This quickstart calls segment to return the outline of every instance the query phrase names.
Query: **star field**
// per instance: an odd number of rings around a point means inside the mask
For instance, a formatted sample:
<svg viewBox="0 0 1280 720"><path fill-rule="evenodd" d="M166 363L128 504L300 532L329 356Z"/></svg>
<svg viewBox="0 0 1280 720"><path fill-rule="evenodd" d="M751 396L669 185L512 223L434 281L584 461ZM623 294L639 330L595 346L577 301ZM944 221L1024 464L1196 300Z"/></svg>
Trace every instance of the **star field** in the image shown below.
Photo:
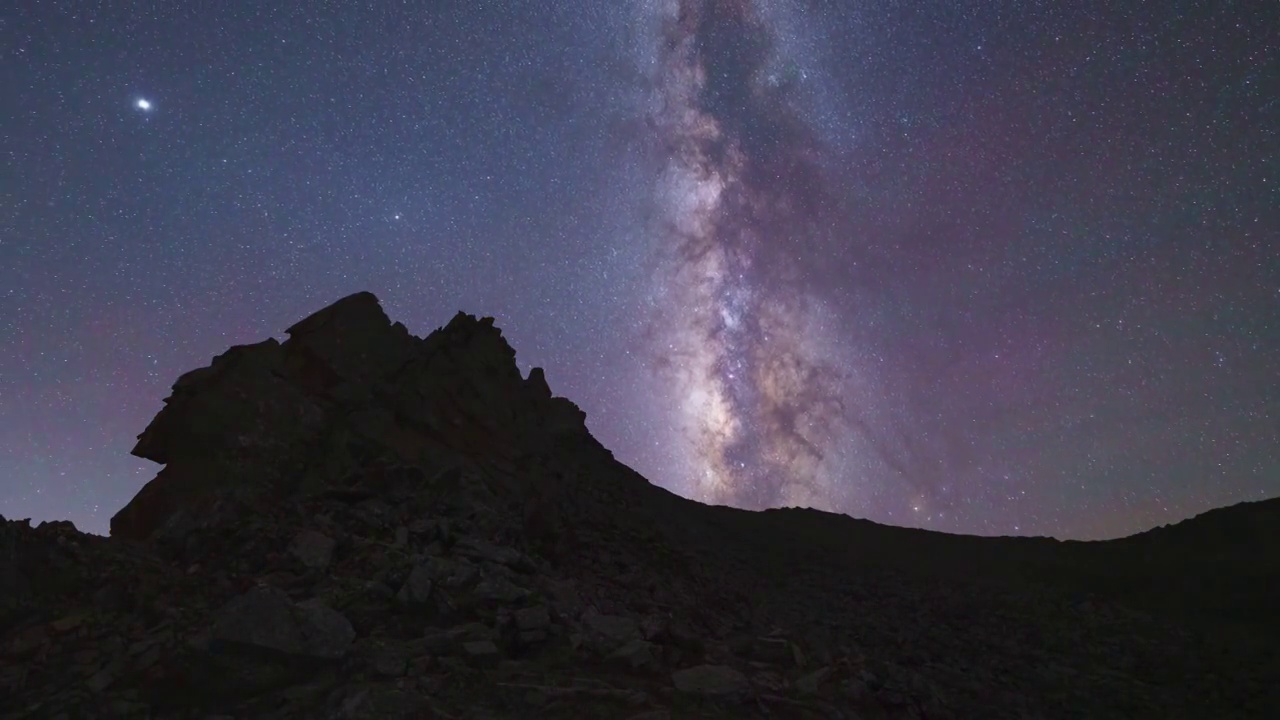
<svg viewBox="0 0 1280 720"><path fill-rule="evenodd" d="M1227 504L1280 495L1280 48L1280 15L1265 3L995 3L684 0L453 2L430 3L158 3L139 13L54 2L16 9L1 20L0 158L0 515L69 520L94 533L159 469L127 454L176 378L232 345L260 341L345 294L370 289L393 318L423 336L460 310L497 317L525 369L543 365L554 390L582 405L595 436L652 481L690 498L748 508L805 505L884 522L953 532L1091 538L1122 536Z"/></svg>

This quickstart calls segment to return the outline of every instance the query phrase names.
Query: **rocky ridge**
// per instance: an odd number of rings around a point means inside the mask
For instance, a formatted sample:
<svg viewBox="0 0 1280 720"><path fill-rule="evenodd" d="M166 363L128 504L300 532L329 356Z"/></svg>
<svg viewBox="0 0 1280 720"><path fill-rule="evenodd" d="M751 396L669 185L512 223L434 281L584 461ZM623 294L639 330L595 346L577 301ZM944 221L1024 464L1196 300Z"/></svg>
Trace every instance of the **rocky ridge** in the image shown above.
<svg viewBox="0 0 1280 720"><path fill-rule="evenodd" d="M133 451L165 466L111 522L112 538L84 535L67 523L0 522L0 718L364 719L603 718L662 720L681 718L1256 718L1280 716L1280 663L1269 643L1248 643L1274 630L1275 556L1280 515L1274 502L1246 508L1248 536L1208 542L1242 523L1213 518L1110 543L1057 543L1043 539L966 538L892 528L804 509L752 513L698 505L664 492L621 464L589 434L582 411L552 393L540 369L523 377L493 320L462 314L421 340L388 319L373 295L359 292L292 326L287 341L238 346L181 378ZM1143 587L1187 587L1178 605ZM1222 560L1252 552L1248 573ZM1192 563L1189 548L1214 547Z"/></svg>

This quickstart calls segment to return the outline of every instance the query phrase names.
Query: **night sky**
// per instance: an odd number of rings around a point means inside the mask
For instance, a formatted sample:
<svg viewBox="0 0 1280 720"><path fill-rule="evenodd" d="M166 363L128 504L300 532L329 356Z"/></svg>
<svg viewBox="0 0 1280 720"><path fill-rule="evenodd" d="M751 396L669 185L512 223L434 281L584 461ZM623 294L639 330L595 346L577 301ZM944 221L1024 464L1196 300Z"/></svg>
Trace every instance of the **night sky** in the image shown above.
<svg viewBox="0 0 1280 720"><path fill-rule="evenodd" d="M812 506L888 523L967 533L1113 538L1228 504L1280 495L1280 19L1275 2L1069 2L608 0L273 3L269 2L16 3L0 17L0 515L69 520L96 534L159 468L127 454L177 377L233 345L260 341L352 291L374 291L391 317L424 336L460 310L497 317L525 369L542 365L554 390L583 406L592 432L624 462L680 495L741 507Z"/></svg>

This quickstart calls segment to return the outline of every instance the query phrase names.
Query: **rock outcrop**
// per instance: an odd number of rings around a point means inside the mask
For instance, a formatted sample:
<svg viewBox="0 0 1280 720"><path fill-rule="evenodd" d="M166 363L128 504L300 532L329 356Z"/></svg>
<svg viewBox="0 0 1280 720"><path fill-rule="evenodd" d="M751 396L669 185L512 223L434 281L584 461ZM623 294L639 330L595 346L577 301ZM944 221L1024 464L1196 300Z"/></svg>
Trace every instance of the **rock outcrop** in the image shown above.
<svg viewBox="0 0 1280 720"><path fill-rule="evenodd" d="M1280 508L1271 503L1248 509L1247 548L1227 539L1205 561L1178 565L1177 555L1205 538L1192 520L1181 530L1113 543L1054 543L1045 539L965 538L885 527L808 510L750 512L704 507L664 492L616 461L591 435L574 403L554 396L537 368L525 379L493 319L459 314L445 327L420 340L391 322L370 293L357 293L296 324L285 341L233 347L208 367L184 374L133 450L165 467L111 521L111 538L82 535L69 523L0 522L0 718L1263 718L1280 716L1275 680L1280 663L1269 643L1248 642L1276 629L1265 603L1280 586L1276 564L1253 564L1248 583L1263 583L1255 597L1212 564L1231 551L1275 558ZM1141 594L1176 572L1183 586L1220 572L1216 587L1236 588L1215 596L1189 593L1174 613L1162 599ZM1122 591L1097 578L1126 578ZM1212 528L1233 527L1215 515Z"/></svg>

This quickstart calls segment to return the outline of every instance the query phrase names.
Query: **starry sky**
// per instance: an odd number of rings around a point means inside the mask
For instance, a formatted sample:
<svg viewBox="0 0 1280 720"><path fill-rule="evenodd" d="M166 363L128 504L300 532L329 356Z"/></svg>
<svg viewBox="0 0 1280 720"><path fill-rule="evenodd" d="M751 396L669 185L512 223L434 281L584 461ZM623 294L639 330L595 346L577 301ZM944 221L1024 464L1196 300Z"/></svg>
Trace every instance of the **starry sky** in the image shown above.
<svg viewBox="0 0 1280 720"><path fill-rule="evenodd" d="M893 524L955 532L1091 539L1125 535L1222 505L1280 495L1280 19L1274 2L958 2L930 0L475 0L227 3L18 3L0 17L0 515L71 520L82 530L105 534L109 519L159 468L127 454L177 377L233 345L261 341L345 294L369 289L418 336L428 334L459 310L497 317L525 369L542 365L554 390L583 406L594 435L652 481L690 498L748 508L810 506Z"/></svg>

